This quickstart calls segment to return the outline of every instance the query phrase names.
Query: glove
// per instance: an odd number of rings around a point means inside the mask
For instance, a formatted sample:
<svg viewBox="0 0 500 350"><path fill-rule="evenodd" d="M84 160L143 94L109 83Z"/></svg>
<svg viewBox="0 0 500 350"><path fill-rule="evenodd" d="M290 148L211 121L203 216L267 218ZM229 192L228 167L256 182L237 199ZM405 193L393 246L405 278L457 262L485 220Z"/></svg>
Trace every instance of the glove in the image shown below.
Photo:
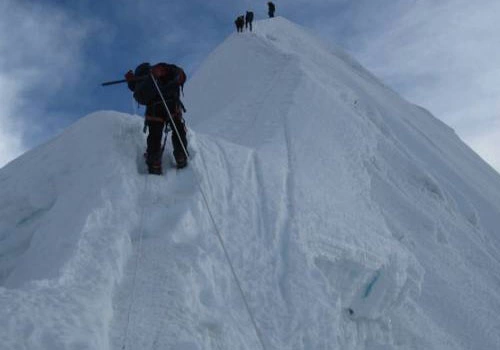
<svg viewBox="0 0 500 350"><path fill-rule="evenodd" d="M135 78L135 76L133 72L131 71L133 70L129 70L125 75L125 80L126 78L127 82L133 81Z"/></svg>

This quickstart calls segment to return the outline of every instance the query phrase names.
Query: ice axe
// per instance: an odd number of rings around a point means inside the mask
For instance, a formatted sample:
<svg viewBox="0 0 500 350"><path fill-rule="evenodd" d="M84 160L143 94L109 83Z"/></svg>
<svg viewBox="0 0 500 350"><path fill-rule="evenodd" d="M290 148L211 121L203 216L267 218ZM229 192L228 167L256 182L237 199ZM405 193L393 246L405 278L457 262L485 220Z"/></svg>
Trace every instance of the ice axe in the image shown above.
<svg viewBox="0 0 500 350"><path fill-rule="evenodd" d="M128 82L127 81L127 79L123 79L119 80L111 81L101 83L101 86L107 86L119 84ZM136 76L133 78L128 81L138 81L146 79L150 75L146 75L142 76Z"/></svg>

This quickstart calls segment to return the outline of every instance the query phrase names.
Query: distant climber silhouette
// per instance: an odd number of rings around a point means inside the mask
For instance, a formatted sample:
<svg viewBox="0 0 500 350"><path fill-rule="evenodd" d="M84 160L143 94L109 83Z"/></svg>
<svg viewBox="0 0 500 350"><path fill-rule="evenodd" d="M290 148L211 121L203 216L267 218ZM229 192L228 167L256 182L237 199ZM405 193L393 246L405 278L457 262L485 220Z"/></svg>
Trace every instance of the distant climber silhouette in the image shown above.
<svg viewBox="0 0 500 350"><path fill-rule="evenodd" d="M275 13L275 4L273 2L269 2L267 3L268 5L268 14L270 18L273 18Z"/></svg>
<svg viewBox="0 0 500 350"><path fill-rule="evenodd" d="M252 24L254 16L254 13L251 11L247 11L245 17L245 28L250 30L251 32L252 30Z"/></svg>
<svg viewBox="0 0 500 350"><path fill-rule="evenodd" d="M243 30L245 23L245 18L242 14L240 17L239 15L235 21L235 25L236 25L237 32L243 32Z"/></svg>

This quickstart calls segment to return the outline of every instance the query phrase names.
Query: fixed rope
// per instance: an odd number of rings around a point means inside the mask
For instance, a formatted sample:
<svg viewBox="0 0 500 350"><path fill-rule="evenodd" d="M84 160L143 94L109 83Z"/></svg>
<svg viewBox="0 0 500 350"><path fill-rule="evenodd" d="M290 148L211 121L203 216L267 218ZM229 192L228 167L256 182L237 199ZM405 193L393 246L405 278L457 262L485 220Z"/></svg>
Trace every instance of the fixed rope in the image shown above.
<svg viewBox="0 0 500 350"><path fill-rule="evenodd" d="M132 308L135 303L136 285L137 273L139 264L142 257L142 247L144 231L144 222L145 206L143 205L141 210L141 214L139 224L140 224L139 243L136 260L134 268L133 280L132 285L133 285L132 290L131 301L130 301L127 313L127 318L124 337L123 339L122 350L125 350L127 346L128 338L129 333L130 319ZM146 176L143 193L146 193L148 181L148 177Z"/></svg>
<svg viewBox="0 0 500 350"><path fill-rule="evenodd" d="M216 223L206 195L201 185L200 179L196 171L193 169L197 184L201 194L212 224L214 228L214 232L219 242L229 266L232 274L237 286L254 329L257 337L263 350L266 350L262 335L256 323L255 318L250 308L246 297L227 250L224 241ZM186 158L190 161L191 159L185 145L180 136L180 134L175 124L165 99L156 79L152 73L149 73L161 98L175 133L179 140Z"/></svg>
<svg viewBox="0 0 500 350"><path fill-rule="evenodd" d="M142 247L144 231L144 221L145 207L143 204L139 220L139 229L140 227L139 236L139 245L136 259L134 268L131 299L128 307L127 314L125 333L122 342L122 350L125 350L127 346L129 331L130 323L130 319L132 308L135 303L136 284L137 274L138 269L140 261L142 257ZM148 184L148 178L146 175L144 183L144 188L142 193L146 193ZM132 107L134 115L136 114L137 110L136 103L135 105L134 100Z"/></svg>

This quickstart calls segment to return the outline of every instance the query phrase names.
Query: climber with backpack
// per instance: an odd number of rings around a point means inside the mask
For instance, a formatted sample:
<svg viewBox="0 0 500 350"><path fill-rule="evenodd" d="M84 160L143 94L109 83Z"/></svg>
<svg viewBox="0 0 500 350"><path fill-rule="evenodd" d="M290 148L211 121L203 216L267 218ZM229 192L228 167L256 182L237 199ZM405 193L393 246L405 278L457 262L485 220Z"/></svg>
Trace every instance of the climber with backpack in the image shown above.
<svg viewBox="0 0 500 350"><path fill-rule="evenodd" d="M136 101L140 104L146 106L145 117L145 126L148 130L147 145L145 156L149 174L162 174L162 157L165 143L162 147L163 130L172 129L172 136L173 154L178 168L184 168L188 162L186 129L183 114L185 109L180 98L181 91L186 80L186 75L183 69L175 65L162 62L152 66L148 63L143 63L136 67L135 71L129 70L125 75L125 79Z"/></svg>
<svg viewBox="0 0 500 350"><path fill-rule="evenodd" d="M236 18L235 22L234 22L236 26L237 32L243 32L243 30L245 23L245 17L242 15Z"/></svg>

